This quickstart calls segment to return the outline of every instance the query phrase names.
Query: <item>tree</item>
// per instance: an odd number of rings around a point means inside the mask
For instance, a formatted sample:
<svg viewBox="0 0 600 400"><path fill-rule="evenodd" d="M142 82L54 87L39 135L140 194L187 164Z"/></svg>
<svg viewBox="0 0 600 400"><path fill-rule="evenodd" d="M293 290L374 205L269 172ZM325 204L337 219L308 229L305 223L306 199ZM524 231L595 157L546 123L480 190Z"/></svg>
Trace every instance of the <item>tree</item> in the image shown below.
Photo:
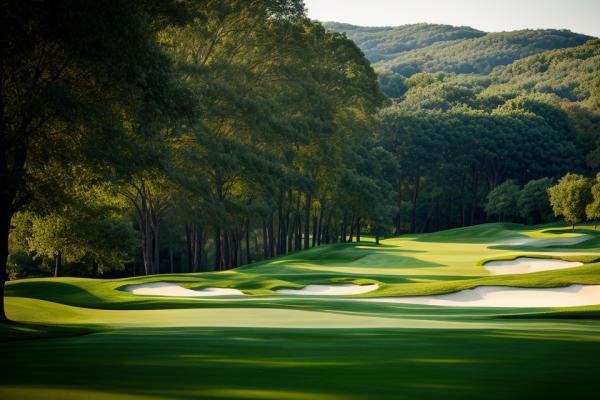
<svg viewBox="0 0 600 400"><path fill-rule="evenodd" d="M547 190L550 197L550 201L555 215L563 215L566 222L574 228L577 223L582 222L586 220L586 208L594 199L592 195L592 188L594 180L575 174L567 174L557 182L559 183Z"/></svg>
<svg viewBox="0 0 600 400"><path fill-rule="evenodd" d="M520 193L517 204L520 215L528 220L528 224L534 224L542 221L550 215L552 215L552 208L547 190L552 187L555 183L553 178L541 178L541 179L529 181Z"/></svg>
<svg viewBox="0 0 600 400"><path fill-rule="evenodd" d="M484 210L489 214L497 214L500 220L504 220L515 215L518 210L517 204L520 194L520 190L513 180L508 180L494 189L488 194L488 201Z"/></svg>
<svg viewBox="0 0 600 400"><path fill-rule="evenodd" d="M596 222L594 229L596 230L598 224L597 222L600 217L600 173L598 173L596 177L595 181L591 189L593 200L591 203L587 204L586 209L586 215L589 220L595 220Z"/></svg>
<svg viewBox="0 0 600 400"><path fill-rule="evenodd" d="M30 212L61 208L62 182L73 178L73 165L83 165L97 172L126 176L133 168L154 160L142 156L143 138L153 135L152 125L157 117L188 110L179 99L188 99L172 79L171 64L154 39L155 17L167 23L175 9L180 10L179 5L167 0L149 3L130 0L103 0L91 2L70 0L51 1L11 0L4 3L0 25L2 29L0 102L2 106L0 132L0 322L8 321L4 312L4 288L11 221L16 212L27 206ZM62 171L57 182L46 179L45 168L51 163Z"/></svg>

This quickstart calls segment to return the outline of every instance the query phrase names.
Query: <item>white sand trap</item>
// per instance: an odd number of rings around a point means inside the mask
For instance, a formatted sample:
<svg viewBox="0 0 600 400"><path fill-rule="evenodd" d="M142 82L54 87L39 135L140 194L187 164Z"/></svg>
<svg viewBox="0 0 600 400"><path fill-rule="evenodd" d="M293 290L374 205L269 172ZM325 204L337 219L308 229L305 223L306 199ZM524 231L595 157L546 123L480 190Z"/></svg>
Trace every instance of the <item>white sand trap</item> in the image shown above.
<svg viewBox="0 0 600 400"><path fill-rule="evenodd" d="M244 295L243 292L236 289L222 288L214 288L210 287L199 290L193 290L180 287L181 284L166 282L153 282L123 287L122 290L128 292L138 295L168 296L173 297L204 297L213 296L236 295Z"/></svg>
<svg viewBox="0 0 600 400"><path fill-rule="evenodd" d="M522 274L543 271L578 267L584 264L580 262L572 262L555 259L547 259L535 258L522 257L512 260L497 260L484 263L484 267L493 275Z"/></svg>
<svg viewBox="0 0 600 400"><path fill-rule="evenodd" d="M507 307L528 308L551 307L568 307L592 305L600 304L600 285L573 285L562 288L523 288L500 286L482 286L454 293L441 295L404 297L368 298L361 298L360 301L399 303L444 306L469 307Z"/></svg>
<svg viewBox="0 0 600 400"><path fill-rule="evenodd" d="M576 237L550 238L545 238L537 239L535 238L523 239L517 242L504 243L510 245L524 245L529 246L536 247L559 246L557 245L565 246L577 244L582 242L591 238L591 235L584 234Z"/></svg>
<svg viewBox="0 0 600 400"><path fill-rule="evenodd" d="M345 284L340 285L331 286L323 285L308 285L300 289L285 289L277 290L278 293L290 295L352 295L366 293L380 288L377 284L367 285Z"/></svg>

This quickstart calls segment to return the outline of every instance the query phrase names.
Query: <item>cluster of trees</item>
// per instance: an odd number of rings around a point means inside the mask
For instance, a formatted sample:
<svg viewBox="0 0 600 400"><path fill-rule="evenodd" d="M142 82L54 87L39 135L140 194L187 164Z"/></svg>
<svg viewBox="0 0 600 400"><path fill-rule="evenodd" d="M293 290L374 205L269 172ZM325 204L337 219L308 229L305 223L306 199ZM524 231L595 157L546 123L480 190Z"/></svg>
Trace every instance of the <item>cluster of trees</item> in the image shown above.
<svg viewBox="0 0 600 400"><path fill-rule="evenodd" d="M585 160L575 144L577 133L566 112L560 107L524 97L511 98L478 96L470 90L429 79L432 75L410 78L412 86L398 103L381 111L382 126L377 141L394 156L400 166L401 176L397 185L399 213L396 217L396 232L425 232L435 229L465 226L488 221L486 206L488 194L510 178L520 185L543 178L559 178L567 173L585 170Z"/></svg>
<svg viewBox="0 0 600 400"><path fill-rule="evenodd" d="M600 216L600 173L594 179L575 174L568 174L559 180L558 184L548 189L549 199L556 216L562 215L567 223L574 228L577 223L588 221L596 221L595 230Z"/></svg>
<svg viewBox="0 0 600 400"><path fill-rule="evenodd" d="M565 221L574 228L576 224L588 221L598 221L600 217L600 173L594 178L588 178L581 175L568 173L556 182L551 178L544 178L528 182L521 190L518 184L513 180L507 180L489 193L486 208L487 215L498 215L498 221L512 220L513 217L521 217L530 224L538 223L551 220L555 216L563 216Z"/></svg>
<svg viewBox="0 0 600 400"><path fill-rule="evenodd" d="M553 215L553 210L548 192L549 189L555 187L555 182L553 178L542 178L537 180L530 180L521 190L519 185L514 180L510 179L493 189L488 195L488 201L484 209L489 216L497 216L498 223L510 220L514 217L522 217L529 225L551 220Z"/></svg>
<svg viewBox="0 0 600 400"><path fill-rule="evenodd" d="M306 18L302 0L226 1L171 1L104 0L91 3L73 0L55 2L9 1L2 19L7 35L3 43L1 190L0 269L3 295L7 261L12 267L41 265L39 260L53 257L55 277L65 273L82 276L111 276L111 271L143 265L144 274L222 270L325 243L350 240L366 230L378 234L388 225L394 202L394 186L400 172L392 156L371 139L376 131L378 110L389 101L380 90L376 73L353 41ZM14 268L11 276L18 277L28 272Z"/></svg>

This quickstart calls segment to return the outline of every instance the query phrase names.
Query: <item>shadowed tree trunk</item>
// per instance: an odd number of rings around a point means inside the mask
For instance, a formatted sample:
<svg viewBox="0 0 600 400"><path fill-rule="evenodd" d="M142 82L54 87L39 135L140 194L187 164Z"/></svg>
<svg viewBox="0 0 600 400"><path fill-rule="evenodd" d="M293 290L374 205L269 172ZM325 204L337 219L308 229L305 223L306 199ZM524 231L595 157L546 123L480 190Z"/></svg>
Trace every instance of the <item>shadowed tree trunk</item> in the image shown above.
<svg viewBox="0 0 600 400"><path fill-rule="evenodd" d="M355 224L355 212L353 212L353 215L351 219L350 230L350 232L348 242L352 243L353 241L354 232Z"/></svg>
<svg viewBox="0 0 600 400"><path fill-rule="evenodd" d="M357 220L356 225L356 240L358 244L360 241L360 224L361 218L360 216Z"/></svg>
<svg viewBox="0 0 600 400"><path fill-rule="evenodd" d="M305 234L304 241L304 249L308 249L310 244L309 240L310 232L309 227L310 229L310 222L311 200L311 195L310 193L306 193L305 197L306 201L305 218L305 229L304 236Z"/></svg>
<svg viewBox="0 0 600 400"><path fill-rule="evenodd" d="M430 219L431 216L433 212L437 206L439 200L438 200L434 202L434 203L431 207L424 221L423 221L419 231L419 233L425 233L426 228L427 229Z"/></svg>
<svg viewBox="0 0 600 400"><path fill-rule="evenodd" d="M62 253L63 252L59 251L58 252L55 256L55 272L54 277L62 277Z"/></svg>

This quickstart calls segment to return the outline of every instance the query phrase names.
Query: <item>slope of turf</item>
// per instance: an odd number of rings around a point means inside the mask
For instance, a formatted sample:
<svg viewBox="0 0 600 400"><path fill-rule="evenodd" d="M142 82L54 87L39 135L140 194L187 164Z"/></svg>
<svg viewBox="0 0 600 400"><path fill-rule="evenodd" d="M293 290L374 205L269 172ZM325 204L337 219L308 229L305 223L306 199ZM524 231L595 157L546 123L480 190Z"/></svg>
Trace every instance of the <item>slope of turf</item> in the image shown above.
<svg viewBox="0 0 600 400"><path fill-rule="evenodd" d="M597 390L594 377L600 372L596 360L600 353L600 306L550 309L441 307L358 301L363 297L448 293L481 285L557 287L575 284L600 284L599 235L586 225L572 231L562 224L527 227L515 224L491 224L424 235L410 235L384 240L380 247L368 242L323 246L224 272L164 275L113 280L70 278L25 280L7 283L6 313L15 323L0 327L0 365L0 399L50 400L107 399L129 400L196 399L471 399L593 398ZM129 285L157 281L179 282L190 288L211 286L237 288L247 295L221 298L175 298L135 295L117 289ZM580 260L585 266L530 274L490 276L482 264L489 259L513 259L521 256ZM380 290L344 298L302 298L278 295L273 289L335 283L380 284Z"/></svg>

